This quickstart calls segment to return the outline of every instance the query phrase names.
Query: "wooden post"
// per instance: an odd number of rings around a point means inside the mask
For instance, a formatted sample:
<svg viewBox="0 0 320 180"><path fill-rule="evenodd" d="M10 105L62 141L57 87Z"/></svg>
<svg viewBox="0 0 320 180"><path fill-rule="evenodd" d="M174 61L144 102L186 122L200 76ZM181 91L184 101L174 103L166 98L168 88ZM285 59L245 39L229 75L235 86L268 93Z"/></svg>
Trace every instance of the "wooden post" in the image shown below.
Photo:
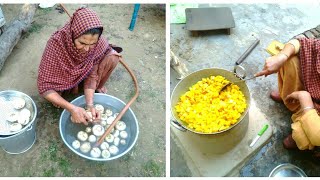
<svg viewBox="0 0 320 180"><path fill-rule="evenodd" d="M24 32L30 27L33 17L38 6L38 4L25 4L21 9L18 18L6 27L0 37L0 70L1 70L6 59L10 54L15 45L17 44L20 39L23 32Z"/></svg>

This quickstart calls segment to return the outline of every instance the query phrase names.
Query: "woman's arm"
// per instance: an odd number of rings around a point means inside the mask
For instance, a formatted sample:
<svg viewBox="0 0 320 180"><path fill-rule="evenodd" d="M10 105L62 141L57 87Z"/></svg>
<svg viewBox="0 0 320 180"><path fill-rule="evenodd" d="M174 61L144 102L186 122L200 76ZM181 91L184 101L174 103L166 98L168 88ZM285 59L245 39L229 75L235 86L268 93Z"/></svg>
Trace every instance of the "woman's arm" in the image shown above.
<svg viewBox="0 0 320 180"><path fill-rule="evenodd" d="M303 130L303 132L307 137L310 142L313 146L320 146L320 118L317 112L314 108L312 99L309 92L305 91L296 91L287 96L287 99L296 100L300 102L302 112L300 120L301 126Z"/></svg>
<svg viewBox="0 0 320 180"><path fill-rule="evenodd" d="M89 116L83 108L76 106L67 101L62 97L55 91L53 90L49 90L43 94L43 97L52 103L60 107L65 109L71 113L72 119L71 117L72 122L77 123L83 123L86 125L88 125L87 120L91 120Z"/></svg>
<svg viewBox="0 0 320 180"><path fill-rule="evenodd" d="M92 116L93 120L97 119L101 119L101 114L97 111L95 110L94 103L94 96L95 90L93 89L84 89L84 91L86 102L86 106L88 107L86 107L92 114Z"/></svg>
<svg viewBox="0 0 320 180"><path fill-rule="evenodd" d="M87 108L87 109L91 111L93 119L99 119L101 118L101 114L95 110L94 105L94 95L97 85L98 78L99 78L97 73L99 64L97 64L93 66L93 69L89 75L84 81L84 91Z"/></svg>
<svg viewBox="0 0 320 180"><path fill-rule="evenodd" d="M297 54L299 50L300 46L300 44L298 40L294 39L285 44L285 45L281 52L276 55L273 56L266 59L266 61L263 70L255 74L256 77L264 75L267 76L274 73L278 72L279 70L288 59L293 55Z"/></svg>
<svg viewBox="0 0 320 180"><path fill-rule="evenodd" d="M286 99L287 100L295 101L299 101L301 107L302 113L305 113L312 109L314 109L314 107L312 99L310 93L306 91L295 91L287 96Z"/></svg>

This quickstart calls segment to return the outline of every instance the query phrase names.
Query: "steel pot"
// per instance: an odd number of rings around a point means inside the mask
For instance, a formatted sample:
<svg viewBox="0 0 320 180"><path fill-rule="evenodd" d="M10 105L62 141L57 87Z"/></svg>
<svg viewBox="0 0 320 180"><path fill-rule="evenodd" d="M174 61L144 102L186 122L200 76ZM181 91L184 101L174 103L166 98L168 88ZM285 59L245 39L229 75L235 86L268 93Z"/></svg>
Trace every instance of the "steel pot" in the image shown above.
<svg viewBox="0 0 320 180"><path fill-rule="evenodd" d="M183 131L191 138L195 141L199 143L199 147L203 146L203 147L211 152L222 153L228 151L238 143L239 143L246 133L248 127L249 117L248 113L250 105L251 100L251 96L247 85L245 81L234 83L239 86L245 97L247 103L247 107L241 116L239 121L228 129L219 132L209 133L203 133L195 131L192 129L187 127L186 123L179 119L174 107L178 102L181 95L188 91L190 87L202 79L207 77L220 75L232 82L239 81L239 77L236 76L235 73L224 69L214 68L209 69L203 69L192 73L188 75L177 84L172 93L171 98L171 112L174 119L170 122L174 127L178 128Z"/></svg>
<svg viewBox="0 0 320 180"><path fill-rule="evenodd" d="M17 91L11 90L7 90L5 91L1 91L0 93L0 97L8 101L12 98L15 97L19 97L24 99L26 103L25 107L30 110L31 114L30 120L28 124L24 126L21 130L13 132L9 132L5 131L0 133L0 145L3 149L5 151L10 154L18 154L23 153L30 149L32 147L36 140L36 123L37 109L35 104L31 97L24 93ZM4 112L0 113L0 117L1 125L6 126L7 121L3 119L4 117Z"/></svg>
<svg viewBox="0 0 320 180"><path fill-rule="evenodd" d="M136 142L138 137L139 132L139 128L137 119L130 107L127 112L122 116L121 121L124 121L126 123L127 127L126 131L128 132L127 144L125 146L119 147L119 152L118 154L107 159L99 158L94 158L90 156L90 153L83 153L79 150L75 150L72 146L72 142L76 139L77 133L81 130L85 130L86 126L82 124L76 124L71 121L71 115L68 111L64 110L63 111L60 117L59 128L60 134L64 142L71 151L82 157L90 160L99 161L108 161L113 160L119 158L127 153L132 149ZM106 94L96 93L94 95L94 101L96 104L100 104L104 106L110 107L113 112L120 112L126 104L119 99L115 97ZM85 101L85 96L83 95L73 100L71 103L77 106L81 107L85 107L86 102Z"/></svg>

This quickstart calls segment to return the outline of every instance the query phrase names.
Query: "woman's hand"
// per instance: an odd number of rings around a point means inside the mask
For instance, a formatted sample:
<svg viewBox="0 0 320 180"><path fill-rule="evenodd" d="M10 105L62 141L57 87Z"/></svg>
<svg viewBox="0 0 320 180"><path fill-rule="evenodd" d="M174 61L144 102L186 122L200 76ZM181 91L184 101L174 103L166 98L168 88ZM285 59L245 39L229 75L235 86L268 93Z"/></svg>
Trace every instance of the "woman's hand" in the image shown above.
<svg viewBox="0 0 320 180"><path fill-rule="evenodd" d="M86 121L90 121L91 118L87 113L84 108L78 107L79 106L74 106L71 111L70 114L71 112L71 121L74 123L82 123L86 125L88 125L88 122Z"/></svg>
<svg viewBox="0 0 320 180"><path fill-rule="evenodd" d="M264 66L263 70L255 74L256 77L258 77L263 75L267 76L274 73L278 72L279 70L283 65L288 58L287 56L281 53L280 54L270 57L267 58Z"/></svg>
<svg viewBox="0 0 320 180"><path fill-rule="evenodd" d="M296 91L292 93L287 96L285 100L286 100L290 101L294 103L295 101L299 101L300 103L301 109L303 109L307 107L312 107L313 109L313 103L310 93L306 91ZM309 109L305 109L304 111L306 112L307 110L311 110Z"/></svg>
<svg viewBox="0 0 320 180"><path fill-rule="evenodd" d="M94 106L94 94L95 90L94 89L86 88L88 89L84 89L85 97L87 106L87 110L89 110L92 114L92 119L93 121L97 119L99 120L101 119L101 115L100 112L96 111L95 107Z"/></svg>
<svg viewBox="0 0 320 180"><path fill-rule="evenodd" d="M92 120L95 121L96 119L100 120L101 118L101 113L99 111L95 111L97 110L93 107L95 106L90 106L86 108L88 108L88 109L92 114Z"/></svg>

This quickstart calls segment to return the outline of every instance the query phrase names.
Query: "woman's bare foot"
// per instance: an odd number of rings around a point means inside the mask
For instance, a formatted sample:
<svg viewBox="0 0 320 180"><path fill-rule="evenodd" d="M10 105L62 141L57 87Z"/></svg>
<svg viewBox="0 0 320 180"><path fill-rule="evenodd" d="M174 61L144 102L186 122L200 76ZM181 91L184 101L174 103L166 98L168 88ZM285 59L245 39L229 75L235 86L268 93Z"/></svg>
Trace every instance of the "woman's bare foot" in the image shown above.
<svg viewBox="0 0 320 180"><path fill-rule="evenodd" d="M283 101L278 90L275 90L271 92L270 95L271 99L275 100L274 101L282 103Z"/></svg>
<svg viewBox="0 0 320 180"><path fill-rule="evenodd" d="M99 93L103 93L106 94L107 92L107 88L103 86L102 88L98 89L95 90Z"/></svg>

